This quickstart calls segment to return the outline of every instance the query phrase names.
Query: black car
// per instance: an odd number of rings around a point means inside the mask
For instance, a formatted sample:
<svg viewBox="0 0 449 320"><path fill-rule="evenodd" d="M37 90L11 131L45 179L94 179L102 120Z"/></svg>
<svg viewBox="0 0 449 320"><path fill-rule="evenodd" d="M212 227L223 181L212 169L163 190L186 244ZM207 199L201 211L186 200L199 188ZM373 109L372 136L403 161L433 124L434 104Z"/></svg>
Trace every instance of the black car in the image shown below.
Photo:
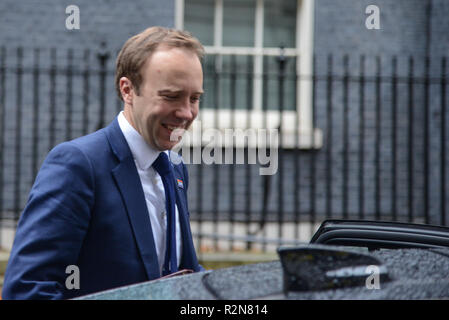
<svg viewBox="0 0 449 320"><path fill-rule="evenodd" d="M146 282L80 297L79 299L175 299L179 300L216 299L222 300L233 299L373 299L449 299L449 228L436 226L391 222L344 220L325 220L311 239L310 244L293 247L282 247L278 249L279 260L274 261L213 270Z"/></svg>

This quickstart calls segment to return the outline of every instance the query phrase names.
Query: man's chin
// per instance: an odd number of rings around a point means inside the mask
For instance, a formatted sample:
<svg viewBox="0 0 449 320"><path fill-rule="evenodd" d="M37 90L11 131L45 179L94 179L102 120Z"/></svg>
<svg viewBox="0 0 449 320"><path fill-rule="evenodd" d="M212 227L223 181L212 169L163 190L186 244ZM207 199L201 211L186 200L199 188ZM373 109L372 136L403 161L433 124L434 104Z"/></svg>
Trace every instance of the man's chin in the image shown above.
<svg viewBox="0 0 449 320"><path fill-rule="evenodd" d="M173 149L178 143L179 142L169 141L159 141L157 144L156 149L158 149L160 151L164 151Z"/></svg>

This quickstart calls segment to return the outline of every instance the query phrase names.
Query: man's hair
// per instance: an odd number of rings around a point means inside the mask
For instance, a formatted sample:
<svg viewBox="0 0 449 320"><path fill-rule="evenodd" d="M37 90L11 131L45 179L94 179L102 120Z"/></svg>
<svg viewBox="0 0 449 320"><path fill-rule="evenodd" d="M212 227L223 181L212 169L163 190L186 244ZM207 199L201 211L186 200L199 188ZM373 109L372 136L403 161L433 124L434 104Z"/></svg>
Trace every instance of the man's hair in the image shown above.
<svg viewBox="0 0 449 320"><path fill-rule="evenodd" d="M116 63L115 83L117 92L120 99L123 100L120 89L120 77L127 77L131 82L135 90L137 95L139 95L139 89L143 80L141 70L147 60L157 49L161 44L170 48L184 48L193 51L201 61L204 55L204 49L198 39L192 36L189 32L173 29L161 27L150 27L127 40L120 51L117 58Z"/></svg>

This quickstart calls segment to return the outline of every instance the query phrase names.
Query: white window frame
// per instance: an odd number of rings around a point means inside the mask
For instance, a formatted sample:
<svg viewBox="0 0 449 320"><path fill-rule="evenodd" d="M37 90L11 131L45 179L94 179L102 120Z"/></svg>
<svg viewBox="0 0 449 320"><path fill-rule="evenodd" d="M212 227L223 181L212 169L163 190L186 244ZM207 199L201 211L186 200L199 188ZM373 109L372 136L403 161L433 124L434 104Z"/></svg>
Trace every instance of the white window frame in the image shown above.
<svg viewBox="0 0 449 320"><path fill-rule="evenodd" d="M280 48L263 48L264 4L264 0L256 0L255 33L254 47L231 47L222 45L223 33L223 4L223 0L210 0L215 2L214 11L214 41L213 46L205 46L206 54L213 54L254 55L254 66L253 71L255 75L253 83L253 106L252 110L234 108L236 110L208 108L201 110L199 118L203 130L218 125L217 129L222 130L230 128L248 129L248 123L252 129L262 128L267 129L278 128L282 120L282 148L318 149L323 146L322 131L314 127L313 120L312 100L313 88L312 82L313 66L314 0L297 0L296 25L296 48L285 48L283 54L288 57L300 57L297 61L297 74L310 81L297 81L296 95L297 99L296 111L289 110L281 111L272 110L262 111L262 84L263 56L277 56L281 55ZM175 0L175 28L184 29L184 0ZM207 141L193 141L191 145L196 146L207 144ZM217 124L215 119L221 119Z"/></svg>

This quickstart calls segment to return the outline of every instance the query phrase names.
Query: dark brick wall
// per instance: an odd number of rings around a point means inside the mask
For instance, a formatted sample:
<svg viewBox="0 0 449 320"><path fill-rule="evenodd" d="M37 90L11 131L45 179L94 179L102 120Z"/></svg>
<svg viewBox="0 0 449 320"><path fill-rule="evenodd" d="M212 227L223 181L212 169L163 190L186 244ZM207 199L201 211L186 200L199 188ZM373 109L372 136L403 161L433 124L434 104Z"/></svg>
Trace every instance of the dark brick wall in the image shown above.
<svg viewBox="0 0 449 320"><path fill-rule="evenodd" d="M34 47L83 48L96 48L103 41L107 41L109 48L118 49L128 37L152 25L173 26L174 22L174 1L142 0L121 1L105 0L92 1L82 0L35 0L5 0L0 3L0 42L11 47L21 46ZM68 5L78 5L80 12L80 30L67 30L65 21L68 16L65 12Z"/></svg>
<svg viewBox="0 0 449 320"><path fill-rule="evenodd" d="M343 217L346 212L349 217L358 217L363 213L364 217L390 219L395 212L399 220L407 220L410 212L418 218L423 218L427 209L431 223L439 223L441 203L448 200L440 193L441 165L441 150L440 139L442 123L440 105L441 92L439 83L430 83L427 102L425 98L425 55L430 54L429 78L440 77L441 56L447 55L449 42L447 33L448 25L449 2L444 0L433 0L430 21L426 15L427 1L417 0L380 0L376 1L332 0L317 0L315 4L314 51L316 58L315 71L319 77L316 83L314 113L316 126L323 130L324 142L323 148L317 151L285 152L279 170L283 171L283 195L279 194L279 174L270 177L270 192L268 198L268 207L270 218L276 220L280 211L279 198L283 198L283 211L287 220L293 213L300 212L301 220L313 216ZM257 176L257 165L250 169L252 173L251 186L248 190L244 179L246 166L235 166L234 171L228 166L223 166L218 174L220 188L214 189L211 168L203 168L202 174L203 178L202 199L198 199L198 185L191 186L192 212L198 207L205 213L216 213L219 217L229 210L232 191L227 187L232 175L238 186L234 191L234 208L240 213L245 211L249 204L255 218L262 208L264 178ZM391 80L393 57L397 58L396 127L396 176L393 182L393 104ZM360 56L365 55L365 74L366 78L364 106L363 155L361 149L359 82L355 77L360 76ZM372 3L380 8L380 30L368 30L365 26L365 8ZM332 129L328 122L328 107L326 74L330 70L328 55L332 55L332 72L335 76L332 81L331 115ZM348 74L353 78L349 81L347 119L346 125L344 118L344 86L341 78L345 73L344 55L348 57ZM409 57L413 57L415 82L411 100L406 81L409 70ZM377 73L377 56L381 64L380 75L387 78L381 83L379 94L376 98L376 84L373 80ZM294 187L294 164L296 160L299 168L299 189L296 196L292 191ZM428 160L428 201L426 210L424 178L426 156ZM425 140L425 105L429 105L428 140ZM196 166L191 166L192 181L196 180L198 172ZM409 123L410 99L413 103L413 122ZM410 124L413 129L411 148L409 148L408 135ZM380 110L378 130L376 126L376 115ZM362 168L363 184L360 184L360 168ZM393 198L394 184L396 191L395 204ZM343 139L346 128L348 140ZM377 98L381 103L377 111ZM411 153L413 165L408 161ZM360 160L361 156L365 159L361 166ZM410 170L413 180L410 186ZM347 158L345 175L345 153ZM346 180L347 190L343 189ZM244 195L251 189L249 196Z"/></svg>
<svg viewBox="0 0 449 320"><path fill-rule="evenodd" d="M447 119L441 119L441 91L439 83L430 82L427 101L423 78L426 72L424 55L430 55L429 78L439 77L441 73L441 58L448 53L449 38L445 32L448 22L449 2L442 0L431 0L431 8L430 21L426 11L429 1L410 0L398 1L385 0L381 1L356 1L344 0L338 1L318 0L315 6L315 40L314 52L317 56L316 71L319 75L327 72L327 54L333 54L333 71L343 76L344 70L343 56L348 54L350 75L357 76L360 72L360 55L366 55L365 75L376 76L376 58L380 57L381 66L380 73L382 77L392 76L392 58L397 57L397 73L399 77L407 77L408 71L409 56L414 56L414 74L422 83L414 86L413 95L413 163L412 210L415 215L424 215L426 210L425 203L424 171L429 171L428 191L428 211L431 221L438 224L442 200L447 202L445 195L440 194L441 164L440 160L441 150L440 139L442 122L448 123ZM381 201L379 208L382 215L387 216L393 212L392 193L393 183L391 174L392 164L393 104L391 83L385 83L380 86L380 117L379 189ZM409 198L408 161L409 152L407 136L409 124L408 117L410 110L409 95L405 81L399 79L397 95L397 157L396 162L397 214L406 216L410 209L408 205ZM375 83L371 83L366 86L365 107L365 162L365 204L366 212L376 212L375 182L376 132L376 92ZM349 158L349 210L351 214L358 214L359 185L357 180L358 168L359 118L359 96L356 82L349 92L348 104ZM343 121L336 121L333 127L332 143L326 142L323 149L317 155L317 162L321 163L329 145L332 145L332 152L335 156L332 161L336 199L335 204L337 211L341 204L342 169L343 165L342 154L345 147L343 140ZM326 121L327 103L325 96L317 94L315 113L318 127L323 129L325 137L329 128ZM365 7L371 4L377 5L380 10L380 30L368 30L365 26ZM343 89L341 83L333 87L334 97L332 118L343 119ZM425 109L428 104L428 141L425 140ZM428 169L424 166L427 157ZM320 83L316 91L320 93ZM322 86L322 92L326 92Z"/></svg>
<svg viewBox="0 0 449 320"><path fill-rule="evenodd" d="M327 88L326 78L320 77L316 84L315 108L314 113L316 126L323 131L324 147L317 151L285 151L281 161L284 195L279 195L279 174L268 178L271 187L267 200L271 220L276 220L281 196L286 219L290 219L292 213L301 212L301 219L309 219L310 215L342 217L344 200L347 196L347 214L353 217L363 213L368 217L375 217L376 209L380 210L381 217L389 218L392 214L392 104L391 83L382 83L380 93L381 111L380 130L376 131L376 89L374 81L367 83L365 89L363 175L364 188L362 193L359 182L360 108L358 82L351 79L348 94L348 123L344 126L343 83L336 79L332 86L332 130L329 135ZM409 55L415 58L415 76L423 77L425 70L424 57L427 52L431 55L429 72L432 77L440 75L440 58L448 53L449 1L433 0L430 25L426 15L426 1L418 0L316 0L315 8L314 53L316 57L316 75L326 76L328 70L328 55L332 53L332 72L340 76L344 74L344 56L348 55L348 70L352 77L360 74L360 54L366 55L365 76L376 76L376 57L380 56L382 76L390 76L392 72L392 57L397 56L397 74L407 77ZM43 66L51 66L50 48L57 48L57 65L64 69L68 64L68 49L73 48L73 65L80 69L98 70L99 63L97 57L101 42L106 41L106 49L115 52L129 36L151 25L173 26L174 17L174 1L147 0L122 2L118 1L17 1L5 0L0 3L0 42L8 51L7 65L16 68L16 46L24 46L24 67L31 67L34 61L32 47L43 47L39 60ZM231 208L241 213L249 207L254 217L259 216L263 204L265 178L258 175L258 165L246 166L217 166L220 172L214 173L215 166L203 166L201 177L199 166L189 164L191 177L190 190L190 209L194 218L199 209L205 213L215 212L222 218ZM438 223L441 201L447 201L439 191L441 171L440 154L441 111L439 102L441 95L438 84L431 84L429 94L429 154L425 153L424 128L425 93L423 83L414 86L413 105L413 164L412 207L414 215L424 216L424 160L428 154L430 178L429 187L429 212L432 222ZM397 93L397 157L396 161L397 213L404 220L409 212L408 147L407 134L408 130L409 96L406 82L400 82ZM5 182L3 208L14 209L14 178L17 159L14 149L17 132L15 128L17 99L15 95L16 81L15 70L6 84L6 112L5 163L4 178ZM25 203L33 178L31 157L33 144L31 129L31 107L33 103L33 84L32 73L23 76L23 111L21 167L22 175L20 204ZM45 156L50 146L47 127L49 123L50 79L48 73L40 75L40 113L39 164ZM56 78L56 144L66 139L65 116L67 112L66 94L67 78L59 74ZM73 79L73 138L83 134L83 121L84 96L82 77L78 76ZM99 76L93 76L89 84L88 119L87 133L97 129L99 108ZM109 72L107 80L106 108L108 121L114 117L120 107L114 93L113 74ZM381 30L367 30L365 26L365 7L374 3L380 8ZM65 9L70 3L80 7L80 30L66 30L65 25ZM293 193L295 160L300 168L297 198ZM328 175L331 171L331 204L328 212ZM379 167L376 166L376 133L379 132ZM250 195L246 196L246 170L250 170ZM378 190L381 201L376 200L376 169L380 170ZM344 175L344 157L347 151L347 176ZM88 68L84 57L86 49L90 50ZM108 60L108 69L113 70L114 58ZM365 202L361 212L360 205L361 191ZM344 128L348 130L348 141L344 142ZM343 190L344 180L348 184L347 194ZM229 187L234 175L234 190Z"/></svg>
<svg viewBox="0 0 449 320"><path fill-rule="evenodd" d="M386 55L420 55L425 54L426 30L426 1L414 0L379 0L375 1L361 0L357 1L349 0L334 1L330 0L317 0L315 4L315 54L321 54L334 53L338 52L343 53L368 54L375 55L379 54ZM368 5L377 5L380 11L380 29L367 29L364 22L368 16L364 11ZM432 15L437 16L437 10L448 10L446 1L432 0L436 4Z"/></svg>
<svg viewBox="0 0 449 320"><path fill-rule="evenodd" d="M38 168L51 147L60 142L95 130L99 122L100 101L99 92L99 60L96 55L103 50L112 52L107 64L108 73L106 81L106 101L105 106L107 123L116 115L120 105L116 97L113 80L113 72L116 53L128 38L150 26L157 25L172 27L174 23L174 1L146 0L117 1L105 0L92 1L84 0L63 1L55 0L5 0L0 2L0 46L6 50L5 66L7 68L4 99L5 130L3 138L4 144L3 197L1 206L6 210L13 210L22 207L26 202L35 172L32 161L33 147L37 147ZM35 61L39 62L40 70L38 78L39 88L37 93L39 109L37 115L39 138L34 141L33 128L35 94L34 89L33 68ZM78 5L80 13L80 29L68 30L66 26L66 8L70 5ZM66 98L71 89L72 96L71 117L72 132L68 136L66 120L68 105ZM49 125L52 119L50 112L52 94L55 100L54 129L54 140L50 139ZM85 91L82 73L86 70L90 71L88 91ZM54 62L57 69L53 86L50 74L50 68ZM20 107L22 117L21 130L17 130L17 111ZM16 196L16 176L19 171L21 179L19 184L20 196ZM72 85L68 83L67 71L71 64L73 72ZM19 78L22 87L21 102L16 96ZM17 47L22 47L22 60L18 59ZM84 109L87 110L87 127L84 129ZM20 138L21 144L19 149L20 155L16 151L16 143ZM35 48L40 48L38 60L36 60ZM22 71L22 78L17 77L20 64ZM56 59L52 59L52 49L56 52ZM105 49L100 47L104 41Z"/></svg>

